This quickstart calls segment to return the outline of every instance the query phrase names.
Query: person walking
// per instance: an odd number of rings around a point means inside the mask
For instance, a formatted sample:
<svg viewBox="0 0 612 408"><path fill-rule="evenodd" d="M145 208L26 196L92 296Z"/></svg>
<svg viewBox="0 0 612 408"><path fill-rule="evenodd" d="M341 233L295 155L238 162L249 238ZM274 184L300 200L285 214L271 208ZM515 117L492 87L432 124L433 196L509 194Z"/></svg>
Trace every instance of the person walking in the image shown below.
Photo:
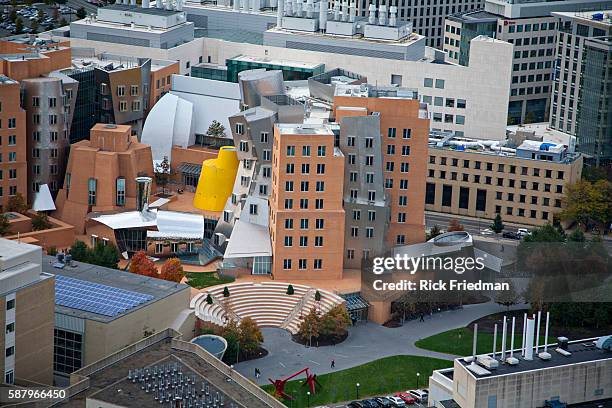
<svg viewBox="0 0 612 408"><path fill-rule="evenodd" d="M255 368L255 376L256 378L260 378L261 374L260 370L257 368Z"/></svg>
<svg viewBox="0 0 612 408"><path fill-rule="evenodd" d="M331 368L334 369L335 367L335 359L332 359L331 362Z"/></svg>
<svg viewBox="0 0 612 408"><path fill-rule="evenodd" d="M420 315L420 322L424 322L424 315L422 312Z"/></svg>

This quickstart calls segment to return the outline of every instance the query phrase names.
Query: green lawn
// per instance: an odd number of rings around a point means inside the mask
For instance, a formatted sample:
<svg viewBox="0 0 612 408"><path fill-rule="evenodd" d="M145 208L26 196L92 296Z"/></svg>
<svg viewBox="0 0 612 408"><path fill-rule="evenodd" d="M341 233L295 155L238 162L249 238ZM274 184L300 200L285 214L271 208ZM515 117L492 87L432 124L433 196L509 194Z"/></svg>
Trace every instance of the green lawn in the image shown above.
<svg viewBox="0 0 612 408"><path fill-rule="evenodd" d="M404 391L417 386L417 379L416 372L420 373L419 387L427 387L429 377L433 370L450 367L452 366L452 361L414 356L394 356L373 361L369 363L344 370L322 375L317 377L322 386L315 395L310 395L310 406L314 406L357 399L357 388L355 384L359 383L359 398L364 398L368 396L389 394L399 391ZM296 399L292 401L284 401L285 405L295 408L308 407L307 387L302 387L304 375L300 375L300 380L288 382L285 390ZM269 392L273 392L274 388L271 384L262 388ZM312 367L316 371L316 367Z"/></svg>
<svg viewBox="0 0 612 408"><path fill-rule="evenodd" d="M414 344L420 348L450 354L461 356L467 356L472 354L473 340L473 330L469 328L458 328L434 335L424 339L419 340ZM493 334L479 332L477 339L477 354L491 353L493 349ZM514 340L514 348L518 350L521 346L521 335L519 331L522 331L522 326L517 329ZM501 326L498 331L496 352L500 352L502 343ZM544 335L540 334L540 344L544 344ZM510 349L510 336L507 340L507 349ZM556 342L555 338L549 336L549 342Z"/></svg>
<svg viewBox="0 0 612 408"><path fill-rule="evenodd" d="M194 272L190 273L187 273L186 276L188 280L188 284L193 287L199 289L211 286L230 283L234 281L234 278L230 277L221 277L215 272Z"/></svg>

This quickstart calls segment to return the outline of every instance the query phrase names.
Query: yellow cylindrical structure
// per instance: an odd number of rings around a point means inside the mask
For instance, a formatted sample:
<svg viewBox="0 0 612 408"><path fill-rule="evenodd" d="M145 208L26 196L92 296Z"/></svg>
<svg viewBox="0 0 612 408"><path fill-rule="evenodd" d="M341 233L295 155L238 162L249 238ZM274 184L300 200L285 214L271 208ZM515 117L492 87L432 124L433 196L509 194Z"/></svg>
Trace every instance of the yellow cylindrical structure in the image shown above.
<svg viewBox="0 0 612 408"><path fill-rule="evenodd" d="M193 202L194 207L207 211L222 211L229 196L231 195L239 163L235 147L231 146L223 146L220 150L216 159L205 160L202 165L202 168Z"/></svg>

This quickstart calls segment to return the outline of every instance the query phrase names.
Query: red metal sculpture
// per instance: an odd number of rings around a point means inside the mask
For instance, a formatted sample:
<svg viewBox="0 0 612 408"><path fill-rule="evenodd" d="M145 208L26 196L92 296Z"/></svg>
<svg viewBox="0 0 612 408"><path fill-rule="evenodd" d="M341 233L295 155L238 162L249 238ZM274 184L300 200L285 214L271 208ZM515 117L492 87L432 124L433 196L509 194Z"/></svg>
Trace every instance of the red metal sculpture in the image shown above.
<svg viewBox="0 0 612 408"><path fill-rule="evenodd" d="M306 374L306 380L302 386L308 385L310 389L311 394L314 395L316 391L316 386L321 384L317 381L316 374L311 374L308 367L307 367L283 379L279 379L275 380L269 379L270 383L274 384L275 390L275 396L278 398L283 398L288 400L292 400L295 398L293 396L285 392L285 386L288 381L301 374L304 373Z"/></svg>

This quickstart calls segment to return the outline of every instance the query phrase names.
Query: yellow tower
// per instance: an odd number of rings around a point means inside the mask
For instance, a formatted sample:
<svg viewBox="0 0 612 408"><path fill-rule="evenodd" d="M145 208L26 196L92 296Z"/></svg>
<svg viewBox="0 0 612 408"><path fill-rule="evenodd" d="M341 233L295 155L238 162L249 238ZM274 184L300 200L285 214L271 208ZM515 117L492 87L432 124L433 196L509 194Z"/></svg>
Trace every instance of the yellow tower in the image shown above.
<svg viewBox="0 0 612 408"><path fill-rule="evenodd" d="M207 211L222 211L226 202L232 191L239 163L235 147L231 146L225 146L220 148L217 158L206 160L202 163L202 168L193 202L194 207Z"/></svg>

